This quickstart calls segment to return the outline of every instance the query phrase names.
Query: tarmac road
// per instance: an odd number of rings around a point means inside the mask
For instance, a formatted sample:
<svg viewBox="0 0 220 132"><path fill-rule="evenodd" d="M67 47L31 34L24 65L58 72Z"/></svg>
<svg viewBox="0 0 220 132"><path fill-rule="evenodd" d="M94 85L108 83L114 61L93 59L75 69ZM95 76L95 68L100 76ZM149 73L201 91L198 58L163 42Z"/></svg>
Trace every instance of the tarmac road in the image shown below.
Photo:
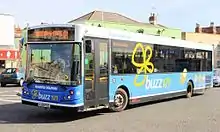
<svg viewBox="0 0 220 132"><path fill-rule="evenodd" d="M21 89L17 87L9 87L5 88L0 88L0 132L62 132L131 132L220 132L220 88L209 89L204 95L195 96L191 99L181 98L176 98L176 99L138 105L120 113L112 113L107 110L102 110L90 112L74 114L66 113L56 110L47 111L36 107L21 105L19 97L14 95Z"/></svg>

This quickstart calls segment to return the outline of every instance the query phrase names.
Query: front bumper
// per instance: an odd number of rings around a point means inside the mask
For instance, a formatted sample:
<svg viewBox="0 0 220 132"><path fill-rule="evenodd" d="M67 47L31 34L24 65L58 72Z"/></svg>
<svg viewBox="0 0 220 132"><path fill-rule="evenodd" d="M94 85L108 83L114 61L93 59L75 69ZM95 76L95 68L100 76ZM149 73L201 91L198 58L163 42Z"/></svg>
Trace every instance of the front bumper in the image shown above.
<svg viewBox="0 0 220 132"><path fill-rule="evenodd" d="M68 104L54 103L49 102L39 101L27 99L22 98L22 104L32 105L35 106L39 106L39 104L48 104L46 105L50 107L48 108L58 108L67 107L71 108L83 106L83 103L77 104Z"/></svg>

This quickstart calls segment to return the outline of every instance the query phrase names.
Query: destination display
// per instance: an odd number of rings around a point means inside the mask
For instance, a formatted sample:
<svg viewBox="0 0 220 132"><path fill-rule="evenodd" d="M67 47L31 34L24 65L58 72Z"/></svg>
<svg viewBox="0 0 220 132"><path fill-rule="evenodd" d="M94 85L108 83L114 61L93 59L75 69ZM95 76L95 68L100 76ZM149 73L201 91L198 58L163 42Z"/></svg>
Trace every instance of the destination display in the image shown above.
<svg viewBox="0 0 220 132"><path fill-rule="evenodd" d="M28 31L28 42L32 42L47 41L74 41L74 28L71 28L67 27L69 28L65 27L67 28L61 27L44 27L46 28L42 28L30 29Z"/></svg>

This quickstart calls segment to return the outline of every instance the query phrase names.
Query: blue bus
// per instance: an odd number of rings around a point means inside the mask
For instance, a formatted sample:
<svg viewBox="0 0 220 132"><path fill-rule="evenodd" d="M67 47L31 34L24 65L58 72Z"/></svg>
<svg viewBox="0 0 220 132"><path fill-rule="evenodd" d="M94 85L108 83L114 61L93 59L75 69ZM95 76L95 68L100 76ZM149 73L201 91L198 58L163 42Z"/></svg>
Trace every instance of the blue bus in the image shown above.
<svg viewBox="0 0 220 132"><path fill-rule="evenodd" d="M26 58L26 71L25 80L23 84L21 100L23 104L36 106L46 108L74 108L79 112L103 108L108 108L117 112L125 110L128 105L136 104L155 100L175 97L184 95L188 98L192 97L194 94L199 93L203 94L207 88L213 87L213 76L212 45L181 40L166 37L150 35L100 27L91 26L80 24L44 24L28 28L26 48L27 49Z"/></svg>

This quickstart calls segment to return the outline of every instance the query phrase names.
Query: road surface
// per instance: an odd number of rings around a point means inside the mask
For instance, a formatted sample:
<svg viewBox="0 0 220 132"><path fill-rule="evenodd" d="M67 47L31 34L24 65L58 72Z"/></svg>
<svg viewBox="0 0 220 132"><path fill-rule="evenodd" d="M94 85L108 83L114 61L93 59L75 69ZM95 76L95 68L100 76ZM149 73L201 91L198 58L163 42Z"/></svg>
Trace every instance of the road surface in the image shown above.
<svg viewBox="0 0 220 132"><path fill-rule="evenodd" d="M172 100L162 101L164 102L147 103L142 105L138 105L120 113L111 113L107 110L102 110L96 111L77 114L78 115L63 112L56 110L47 111L36 107L21 105L18 96L13 96L21 89L14 87L8 87L6 88L0 88L0 132L61 132L59 131L68 132L220 132L220 88L215 88L207 91L204 95L196 96L190 99L183 98L179 98Z"/></svg>
<svg viewBox="0 0 220 132"><path fill-rule="evenodd" d="M11 103L19 103L20 101L20 97L16 95L18 94L16 93L20 93L21 89L20 87L16 87L12 85L7 86L9 87L0 87L0 105L3 104L8 103L6 104Z"/></svg>

